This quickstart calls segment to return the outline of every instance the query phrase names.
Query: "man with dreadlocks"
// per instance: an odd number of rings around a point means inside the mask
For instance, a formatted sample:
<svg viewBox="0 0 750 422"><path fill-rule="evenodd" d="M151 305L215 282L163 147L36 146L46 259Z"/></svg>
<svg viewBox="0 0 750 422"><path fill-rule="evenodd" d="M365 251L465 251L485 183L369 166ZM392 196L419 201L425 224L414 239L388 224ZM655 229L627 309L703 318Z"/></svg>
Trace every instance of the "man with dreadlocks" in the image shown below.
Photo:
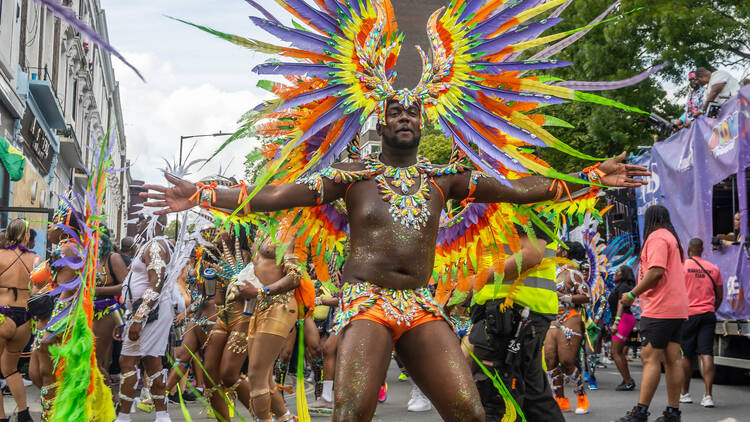
<svg viewBox="0 0 750 422"><path fill-rule="evenodd" d="M405 106L395 98L388 101L383 123L377 125L377 132L384 139L381 154L361 162L336 164L298 183L264 186L248 205L255 212L314 206L345 198L350 224L349 256L344 267L342 308L336 326L342 333L336 367L336 385L351 387L335 389L334 421L370 420L375 410L377 394L394 347L415 381L446 420L484 421L484 413L469 365L463 356L457 338L442 316L442 311L425 287L432 272L440 213L447 199L464 200L470 196L477 202L503 202L526 203L555 198L554 180L539 176L531 176L512 181L510 187L479 172L471 172L459 165L439 169L423 159L416 159L421 133L421 104L415 103ZM145 185L151 192L142 195L151 199L147 206L168 207L156 213L176 212L196 206L196 200L203 205L229 209L237 205L242 188L224 189L191 183L167 174L173 188ZM623 156L598 165L602 184L613 186L638 186L644 183L632 176L650 175L645 168L621 163ZM571 183L567 185L572 193L587 186ZM410 208L399 208L406 203L411 204ZM425 349L436 353L425 355ZM398 187L398 194L390 185Z"/></svg>
<svg viewBox="0 0 750 422"><path fill-rule="evenodd" d="M643 344L641 355L643 370L640 393L637 405L623 417L615 422L644 422L648 420L648 408L659 383L661 374L661 365L664 364L668 398L668 403L663 415L657 418L657 422L680 422L679 399L683 376L680 347L682 325L688 318L689 303L683 269L684 253L677 234L671 222L669 211L662 205L652 205L647 209L644 217L643 248L641 252L638 283L634 289L622 295L621 302L624 306L632 305L636 297L640 297L642 312L640 327Z"/></svg>

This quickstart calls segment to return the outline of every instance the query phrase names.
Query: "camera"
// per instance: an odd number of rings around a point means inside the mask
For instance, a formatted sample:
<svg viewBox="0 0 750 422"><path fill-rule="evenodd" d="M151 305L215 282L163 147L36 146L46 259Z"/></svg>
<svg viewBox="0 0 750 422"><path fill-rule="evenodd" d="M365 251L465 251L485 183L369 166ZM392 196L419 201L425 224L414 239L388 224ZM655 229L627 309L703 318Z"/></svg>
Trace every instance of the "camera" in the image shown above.
<svg viewBox="0 0 750 422"><path fill-rule="evenodd" d="M706 108L706 116L709 118L717 118L719 114L722 106L715 102L709 102Z"/></svg>
<svg viewBox="0 0 750 422"><path fill-rule="evenodd" d="M674 127L674 124L670 122L658 115L654 113L650 113L648 117L648 121L651 125L657 132L660 136L665 138L671 135Z"/></svg>

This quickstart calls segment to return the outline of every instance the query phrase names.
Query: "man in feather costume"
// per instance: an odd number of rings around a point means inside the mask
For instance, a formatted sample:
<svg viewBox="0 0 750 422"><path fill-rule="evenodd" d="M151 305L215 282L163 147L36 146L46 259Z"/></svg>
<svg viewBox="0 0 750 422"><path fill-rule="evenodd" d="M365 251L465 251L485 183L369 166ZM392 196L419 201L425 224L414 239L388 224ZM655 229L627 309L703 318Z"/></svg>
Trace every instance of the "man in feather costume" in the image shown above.
<svg viewBox="0 0 750 422"><path fill-rule="evenodd" d="M330 222L332 202L343 199L348 219L349 255L343 270L343 297L335 328L342 333L336 367L336 386L334 408L334 421L368 421L374 415L378 391L394 350L445 421L485 421L485 415L469 366L439 305L425 287L432 275L463 261L463 271L478 275L475 288L483 287L493 264L502 272L503 248L495 243L509 242L514 253L518 248L518 234L510 223L535 221L530 207L513 208L526 214L501 224L499 203L522 204L545 202L558 214L571 206L589 209L600 186L636 187L645 183L633 177L650 175L645 168L622 163L624 154L569 176L555 171L531 153L530 148L551 147L588 160L599 160L577 152L540 127L552 118L531 112L540 103L593 102L641 113L636 109L576 89L601 89L597 83L559 82L539 77L522 77L523 72L569 65L555 60L514 61L523 50L574 35L590 26L537 39L538 35L561 20L555 16L533 21L536 16L571 3L563 0L514 2L473 0L455 0L432 15L428 23L431 57L421 52L423 72L416 89L394 90L394 67L403 39L398 33L392 6L388 0L357 1L316 0L314 5L304 0L278 0L287 11L308 26L310 30L288 27L254 1L247 0L266 17L250 17L254 24L292 45L286 48L193 25L249 49L298 59L290 62L273 61L255 67L257 74L286 75L288 83L266 83L277 97L248 112L236 137L257 133L278 139L269 148L272 161L268 170L249 194L246 183L230 189L188 181L166 174L171 187L146 185L148 206L163 207L157 213L179 212L198 205L249 214L307 207L296 212L304 222L303 235L325 246L336 230ZM473 208L471 222L482 221L501 233L476 245L477 240L463 241L475 230L470 227L452 244L438 239L441 213L451 199ZM424 119L439 127L454 144L454 160L446 167L437 167L417 154ZM353 162L334 163L373 112L378 116L377 132L382 138L382 153ZM465 290L473 285L461 274L461 281L441 284ZM606 85L614 88L637 82L651 74L647 72L629 80ZM442 268L436 268L436 245ZM467 158L479 171L462 164Z"/></svg>

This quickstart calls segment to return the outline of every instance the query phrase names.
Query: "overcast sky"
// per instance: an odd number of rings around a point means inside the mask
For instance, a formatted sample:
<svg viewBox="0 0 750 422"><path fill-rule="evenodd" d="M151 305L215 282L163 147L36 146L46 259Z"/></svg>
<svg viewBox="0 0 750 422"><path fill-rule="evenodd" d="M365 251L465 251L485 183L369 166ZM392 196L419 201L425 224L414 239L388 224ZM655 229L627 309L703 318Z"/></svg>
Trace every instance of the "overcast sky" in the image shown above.
<svg viewBox="0 0 750 422"><path fill-rule="evenodd" d="M113 62L120 87L129 160L134 164L131 170L133 178L159 183L163 180L159 169L164 166L163 158L176 161L179 149L180 136L236 131L238 118L261 100L264 92L255 87L259 78L250 71L253 66L265 60L267 56L255 53L163 16L169 15L239 35L270 41L263 32L253 27L247 16L257 13L243 0L220 0L208 2L201 0L100 0L106 13L111 43L144 74L147 83L143 83L131 70L113 57ZM244 156L256 145L253 141L238 141L235 146L216 158L191 179L218 172L220 166L227 170L223 174L243 177ZM205 158L216 150L225 138L184 140L184 155L194 143L199 143L191 158ZM278 10L278 6L271 4L269 9Z"/></svg>

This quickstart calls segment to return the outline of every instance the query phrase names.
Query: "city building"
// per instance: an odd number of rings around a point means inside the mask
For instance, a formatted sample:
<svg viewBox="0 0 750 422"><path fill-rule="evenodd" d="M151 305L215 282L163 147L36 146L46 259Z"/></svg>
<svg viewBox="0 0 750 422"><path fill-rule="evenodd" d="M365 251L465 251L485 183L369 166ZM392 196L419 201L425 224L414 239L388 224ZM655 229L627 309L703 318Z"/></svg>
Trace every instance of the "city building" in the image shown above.
<svg viewBox="0 0 750 422"><path fill-rule="evenodd" d="M119 90L109 53L92 44L72 27L66 24L45 7L32 0L0 0L0 134L27 157L22 179L10 182L6 169L0 166L0 205L6 212L0 212L0 228L9 217L21 216L38 221L36 229L43 229L44 214L57 206L58 195L64 195L71 189L82 191L87 177L82 167L91 167L94 155L93 147L108 134L116 138L114 165L117 169L127 167L126 142ZM106 198L107 225L112 233L113 241L118 241L125 235L129 197L129 175L127 171L109 176ZM62 0L63 5L69 7L104 39L108 39L106 16L97 0Z"/></svg>

